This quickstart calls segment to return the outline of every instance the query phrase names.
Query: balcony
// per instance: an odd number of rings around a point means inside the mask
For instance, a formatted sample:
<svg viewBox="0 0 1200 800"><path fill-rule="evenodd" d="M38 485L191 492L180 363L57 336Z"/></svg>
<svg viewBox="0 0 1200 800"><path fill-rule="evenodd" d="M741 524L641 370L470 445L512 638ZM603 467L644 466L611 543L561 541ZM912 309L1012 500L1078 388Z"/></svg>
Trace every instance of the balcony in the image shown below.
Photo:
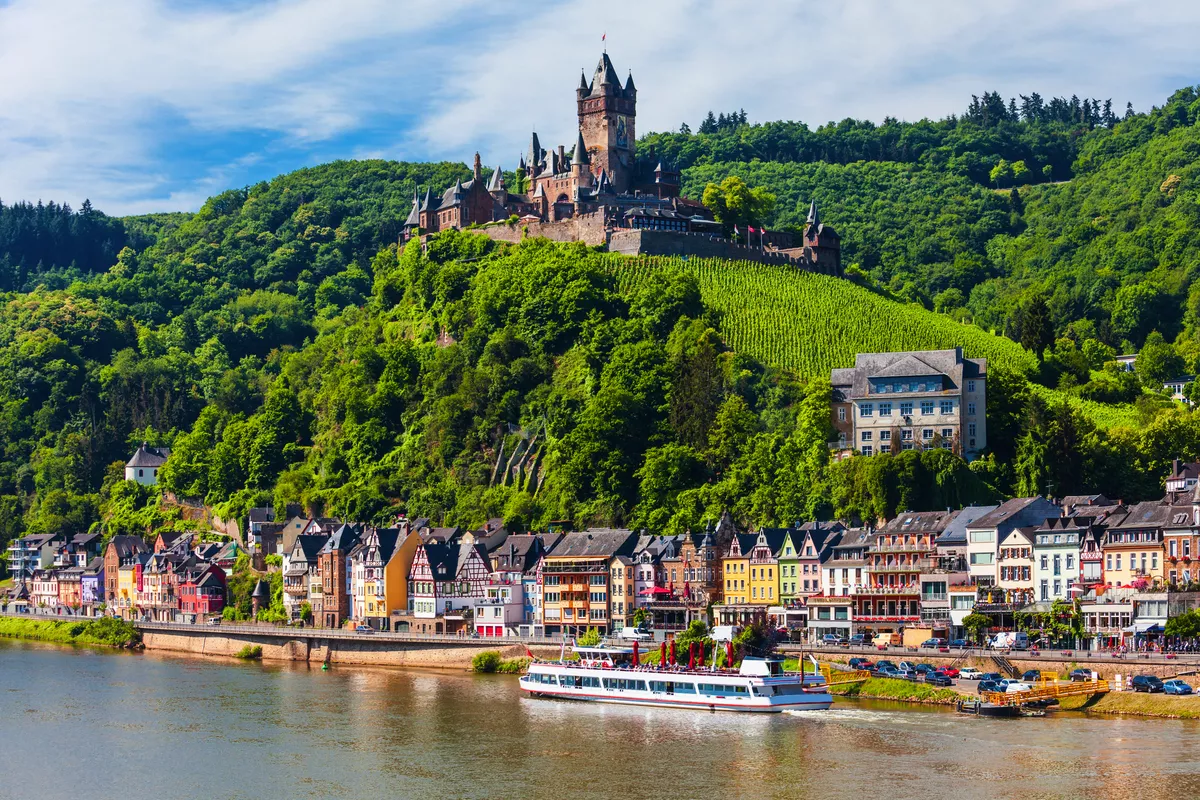
<svg viewBox="0 0 1200 800"><path fill-rule="evenodd" d="M922 593L921 598L922 602L937 602L941 601L943 602L948 600L948 593Z"/></svg>
<svg viewBox="0 0 1200 800"><path fill-rule="evenodd" d="M854 596L891 595L909 596L916 597L920 594L920 586L915 584L914 585L902 587L879 586L873 587L862 587Z"/></svg>
<svg viewBox="0 0 1200 800"><path fill-rule="evenodd" d="M875 615L857 614L853 617L855 622L874 622L879 623L886 622L907 623L920 621L919 615Z"/></svg>
<svg viewBox="0 0 1200 800"><path fill-rule="evenodd" d="M901 572L912 573L930 571L937 568L937 561L932 559L920 559L906 563L881 563L873 564L870 568L873 573Z"/></svg>

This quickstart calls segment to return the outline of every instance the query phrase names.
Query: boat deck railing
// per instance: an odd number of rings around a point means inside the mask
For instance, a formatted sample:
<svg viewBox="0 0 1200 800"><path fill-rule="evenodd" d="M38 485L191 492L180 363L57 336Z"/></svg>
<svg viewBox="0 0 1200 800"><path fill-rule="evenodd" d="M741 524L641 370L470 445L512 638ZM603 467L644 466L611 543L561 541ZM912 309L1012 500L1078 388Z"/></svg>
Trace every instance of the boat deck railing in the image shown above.
<svg viewBox="0 0 1200 800"><path fill-rule="evenodd" d="M1047 683L1027 691L1009 693L1003 692L985 692L981 695L987 702L997 705L1022 705L1042 700L1071 696L1091 695L1110 692L1109 682L1105 680L1092 681Z"/></svg>

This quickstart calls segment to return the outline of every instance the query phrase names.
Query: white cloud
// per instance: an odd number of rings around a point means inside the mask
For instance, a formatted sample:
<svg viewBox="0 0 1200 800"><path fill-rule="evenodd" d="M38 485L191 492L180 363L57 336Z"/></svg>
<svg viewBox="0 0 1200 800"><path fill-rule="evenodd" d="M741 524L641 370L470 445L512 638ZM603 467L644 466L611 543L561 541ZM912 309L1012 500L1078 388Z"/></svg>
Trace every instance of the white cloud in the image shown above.
<svg viewBox="0 0 1200 800"><path fill-rule="evenodd" d="M694 126L705 112L744 108L752 120L801 119L813 125L848 117L937 117L963 110L971 94L997 88L1005 97L1028 91L1130 100L1141 110L1200 74L1200 54L1185 33L1200 28L1200 4L1171 0L1148 4L1127 0L1006 0L1000 2L853 0L837 3L808 0L612 0L603 4L574 0L530 7L463 0L292 0L182 7L167 0L0 1L0 197L80 201L86 196L98 207L115 213L197 207L207 195L306 163L317 154L468 159L475 149L511 169L535 125L545 145L573 142L575 121L574 94L580 66L591 75L606 31L611 56L623 76L632 67L639 90L638 131L673 129L685 120ZM378 132L397 125L390 145Z"/></svg>
<svg viewBox="0 0 1200 800"><path fill-rule="evenodd" d="M965 109L971 95L997 89L1005 96L1031 92L1112 98L1122 109L1127 98L1143 109L1164 99L1183 75L1200 76L1200 52L1182 31L1200 29L1200 5L1176 0L1149 5L1131 0L1010 0L999 2L851 0L840 4L807 0L616 2L605 4L605 18L618 24L596 22L595 3L573 0L522 21L521 35L477 50L474 58L462 61L420 134L433 152L450 154L465 147L483 147L487 159L509 163L526 144L530 125L537 125L544 144L570 142L574 135L573 93L581 60L590 75L601 48L600 33L606 28L610 55L622 76L632 67L638 90L638 131L676 129L682 121L695 126L706 112L744 108L751 120L800 119L814 126L850 116L869 119L939 117Z"/></svg>

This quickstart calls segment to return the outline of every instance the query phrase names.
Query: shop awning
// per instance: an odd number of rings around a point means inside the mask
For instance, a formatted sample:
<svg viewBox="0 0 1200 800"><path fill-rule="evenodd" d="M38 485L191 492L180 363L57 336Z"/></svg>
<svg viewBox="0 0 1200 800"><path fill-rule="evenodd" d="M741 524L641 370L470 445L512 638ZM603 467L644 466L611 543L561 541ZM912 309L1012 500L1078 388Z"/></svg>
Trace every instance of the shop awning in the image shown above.
<svg viewBox="0 0 1200 800"><path fill-rule="evenodd" d="M1124 629L1124 633L1129 633L1140 634L1150 632L1152 628L1158 627L1161 632L1161 626L1158 626L1154 623L1149 623L1143 622L1141 623L1135 623Z"/></svg>

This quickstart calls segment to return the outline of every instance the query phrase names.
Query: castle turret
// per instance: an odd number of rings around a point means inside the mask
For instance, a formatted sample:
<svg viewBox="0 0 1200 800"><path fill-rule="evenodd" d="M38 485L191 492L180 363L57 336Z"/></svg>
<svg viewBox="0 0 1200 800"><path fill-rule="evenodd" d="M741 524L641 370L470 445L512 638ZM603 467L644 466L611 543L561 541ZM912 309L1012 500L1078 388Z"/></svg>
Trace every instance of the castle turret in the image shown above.
<svg viewBox="0 0 1200 800"><path fill-rule="evenodd" d="M571 161L571 174L577 185L581 187L590 187L592 183L592 174L590 168L590 162L581 131L577 139Z"/></svg>
<svg viewBox="0 0 1200 800"><path fill-rule="evenodd" d="M811 202L805 230L803 235L804 247L819 270L832 275L843 276L840 258L840 237L833 228L821 222L815 200Z"/></svg>

